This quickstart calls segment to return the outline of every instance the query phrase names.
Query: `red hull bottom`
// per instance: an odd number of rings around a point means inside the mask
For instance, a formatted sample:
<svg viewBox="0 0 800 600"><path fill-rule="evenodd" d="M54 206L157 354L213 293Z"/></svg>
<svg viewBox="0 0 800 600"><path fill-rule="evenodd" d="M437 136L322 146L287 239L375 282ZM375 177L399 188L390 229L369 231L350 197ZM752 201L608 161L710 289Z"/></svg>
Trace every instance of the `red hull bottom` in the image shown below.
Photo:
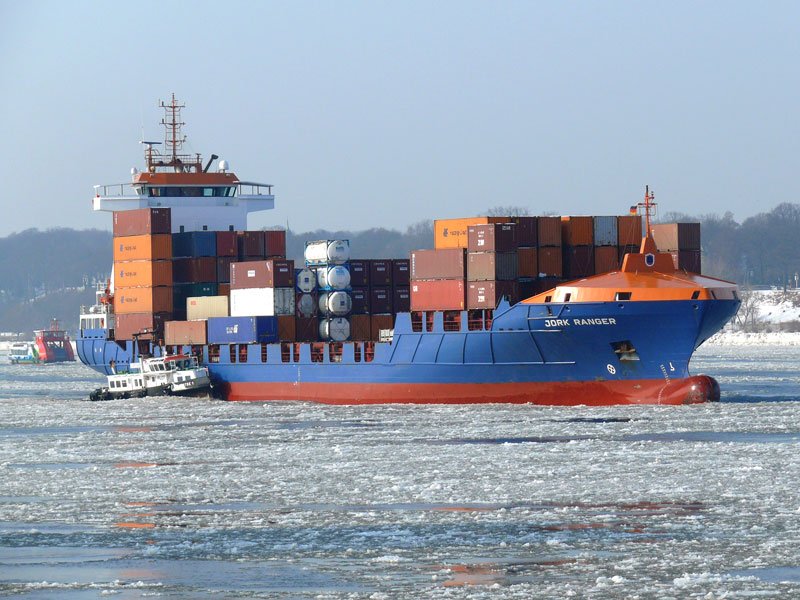
<svg viewBox="0 0 800 600"><path fill-rule="evenodd" d="M230 383L223 386L224 397L231 401L307 401L337 405L404 403L417 404L456 404L505 403L562 406L600 406L641 404L676 405L719 401L719 384L713 378L702 375L670 381L660 380L518 383L470 384L376 384L311 383L264 383L244 382Z"/></svg>

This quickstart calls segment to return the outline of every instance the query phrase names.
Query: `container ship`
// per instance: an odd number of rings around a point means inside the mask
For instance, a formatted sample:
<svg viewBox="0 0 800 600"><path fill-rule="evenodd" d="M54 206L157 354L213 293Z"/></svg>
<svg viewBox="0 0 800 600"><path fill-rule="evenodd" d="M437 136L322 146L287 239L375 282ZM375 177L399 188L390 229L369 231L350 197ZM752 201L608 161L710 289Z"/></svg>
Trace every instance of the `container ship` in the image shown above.
<svg viewBox="0 0 800 600"><path fill-rule="evenodd" d="M218 395L227 400L295 400L339 404L400 403L526 403L556 405L679 404L719 400L719 386L711 376L689 374L692 353L734 316L740 303L735 283L700 275L700 224L650 224L654 203L651 191L624 216L486 217L436 220L432 248L419 250L402 259L357 259L347 240L308 240L302 262L287 259L285 230L247 230L248 213L275 208L271 184L241 181L216 154L205 164L199 155L182 155L182 107L173 96L164 108L165 143L145 142L145 170L132 169L131 183L96 187L93 208L113 214L114 262L111 279L98 289L95 306L82 307L77 351L81 361L102 373L119 372L141 357L190 353L207 367Z"/></svg>

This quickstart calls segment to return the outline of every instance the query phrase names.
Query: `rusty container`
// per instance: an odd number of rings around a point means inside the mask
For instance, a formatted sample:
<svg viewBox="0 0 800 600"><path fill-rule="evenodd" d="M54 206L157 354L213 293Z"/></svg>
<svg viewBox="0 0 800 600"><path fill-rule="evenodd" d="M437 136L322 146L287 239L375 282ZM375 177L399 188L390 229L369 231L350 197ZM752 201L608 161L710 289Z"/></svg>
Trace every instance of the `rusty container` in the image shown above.
<svg viewBox="0 0 800 600"><path fill-rule="evenodd" d="M637 215L626 215L617 217L617 245L620 246L634 245L638 247L641 243L643 235L643 228L642 217Z"/></svg>
<svg viewBox="0 0 800 600"><path fill-rule="evenodd" d="M468 227L468 250L471 252L486 252L490 251L503 252L513 252L518 246L516 231L516 225L512 223L489 223L491 224L473 225Z"/></svg>
<svg viewBox="0 0 800 600"><path fill-rule="evenodd" d="M350 324L350 339L354 341L368 341L372 339L371 334L371 316L368 314L352 314L349 318Z"/></svg>
<svg viewBox="0 0 800 600"><path fill-rule="evenodd" d="M250 257L256 258L263 258L265 253L265 237L263 231L237 231L237 255L240 260Z"/></svg>
<svg viewBox="0 0 800 600"><path fill-rule="evenodd" d="M168 286L158 286L156 287L140 287L126 288L116 291L114 297L114 312L118 314L171 312L173 308L173 288Z"/></svg>
<svg viewBox="0 0 800 600"><path fill-rule="evenodd" d="M309 342L318 341L319 337L319 320L315 317L295 317L296 340L299 342Z"/></svg>
<svg viewBox="0 0 800 600"><path fill-rule="evenodd" d="M237 232L233 231L215 231L216 241L216 256L221 257L237 257L238 251Z"/></svg>
<svg viewBox="0 0 800 600"><path fill-rule="evenodd" d="M544 247L540 246L538 249L538 275L541 277L563 277L563 260L561 247L549 246Z"/></svg>
<svg viewBox="0 0 800 600"><path fill-rule="evenodd" d="M392 299L393 301L392 287L370 287L370 314L385 314L392 313Z"/></svg>
<svg viewBox="0 0 800 600"><path fill-rule="evenodd" d="M114 238L113 244L114 246L113 258L115 262L119 262L137 260L168 260L172 258L172 236L169 234L155 234L153 235L142 235Z"/></svg>
<svg viewBox="0 0 800 600"><path fill-rule="evenodd" d="M450 248L448 249L424 250L416 250L411 252L410 265L411 280L438 279L464 279L466 275L466 251L462 248Z"/></svg>
<svg viewBox="0 0 800 600"><path fill-rule="evenodd" d="M370 312L370 289L367 287L355 287L350 291L351 303L352 303L350 312L352 315L367 314Z"/></svg>
<svg viewBox="0 0 800 600"><path fill-rule="evenodd" d="M377 287L392 286L392 275L393 269L392 264L392 260L388 259L373 259L369 261L370 267L370 281L369 285L372 287Z"/></svg>
<svg viewBox="0 0 800 600"><path fill-rule="evenodd" d="M601 274L619 270L620 266L619 260L618 251L616 246L597 246L594 251L594 274Z"/></svg>
<svg viewBox="0 0 800 600"><path fill-rule="evenodd" d="M562 230L562 244L569 246L594 245L594 226L593 217L589 216L561 216Z"/></svg>
<svg viewBox="0 0 800 600"><path fill-rule="evenodd" d="M171 208L158 207L156 208L146 208L122 211L114 211L113 216L113 237L120 237L159 234L171 234Z"/></svg>
<svg viewBox="0 0 800 600"><path fill-rule="evenodd" d="M509 218L509 222L514 223L516 226L517 245L521 247L536 247L538 244L538 217L532 216L518 216Z"/></svg>
<svg viewBox="0 0 800 600"><path fill-rule="evenodd" d="M392 307L393 313L408 312L410 311L410 286L395 286L392 288L393 294Z"/></svg>
<svg viewBox="0 0 800 600"><path fill-rule="evenodd" d="M466 300L465 279L416 280L411 280L411 311L459 310L465 310Z"/></svg>
<svg viewBox="0 0 800 600"><path fill-rule="evenodd" d="M676 269L683 270L692 273L701 274L701 251L697 250L681 250L670 252Z"/></svg>
<svg viewBox="0 0 800 600"><path fill-rule="evenodd" d="M593 233L594 245L599 247L604 246L617 246L618 242L618 220L617 216L593 216Z"/></svg>
<svg viewBox="0 0 800 600"><path fill-rule="evenodd" d="M701 250L701 246L700 223L668 223L664 224L656 224L652 226L652 230L653 238L657 246L660 251L669 252L681 250Z"/></svg>
<svg viewBox="0 0 800 600"><path fill-rule="evenodd" d="M514 280L518 278L518 257L516 252L469 252L467 256L467 281Z"/></svg>
<svg viewBox="0 0 800 600"><path fill-rule="evenodd" d="M114 334L116 340L133 340L135 337L141 340L162 340L163 336L164 322L172 319L172 312L166 312L156 313L148 312L143 313L123 313L115 315L115 323Z"/></svg>
<svg viewBox="0 0 800 600"><path fill-rule="evenodd" d="M206 256L195 258L176 258L173 262L173 275L175 283L188 283L215 282L218 280L217 263L217 257Z"/></svg>
<svg viewBox="0 0 800 600"><path fill-rule="evenodd" d="M563 262L564 272L563 276L568 279L575 279L582 278L594 275L594 246L563 246Z"/></svg>
<svg viewBox="0 0 800 600"><path fill-rule="evenodd" d="M408 286L410 283L410 259L394 259L392 262L392 286Z"/></svg>
<svg viewBox="0 0 800 600"><path fill-rule="evenodd" d="M231 263L230 278L231 289L294 287L294 260L272 258L259 261L237 262Z"/></svg>
<svg viewBox="0 0 800 600"><path fill-rule="evenodd" d="M207 321L203 318L202 320L182 321L166 321L164 325L164 341L166 345L202 345L207 343Z"/></svg>
<svg viewBox="0 0 800 600"><path fill-rule="evenodd" d="M539 247L562 246L562 231L561 218L556 216L540 216L537 223L538 227L537 234Z"/></svg>
<svg viewBox="0 0 800 600"><path fill-rule="evenodd" d="M166 260L149 261L143 260L130 261L114 262L114 289L122 289L132 287L172 286L173 282L173 266L172 261Z"/></svg>
<svg viewBox="0 0 800 600"><path fill-rule="evenodd" d="M370 339L377 341L379 338L381 330L388 330L394 328L394 316L390 314L374 314L370 316Z"/></svg>
<svg viewBox="0 0 800 600"><path fill-rule="evenodd" d="M281 315L276 317L277 323L278 337L279 341L296 341L296 319L294 315Z"/></svg>
<svg viewBox="0 0 800 600"><path fill-rule="evenodd" d="M267 230L263 232L264 242L264 256L270 258L285 258L286 252L286 230Z"/></svg>
<svg viewBox="0 0 800 600"><path fill-rule="evenodd" d="M538 267L538 249L535 247L521 247L517 250L518 276L521 278L534 278L538 277L539 270Z"/></svg>
<svg viewBox="0 0 800 600"><path fill-rule="evenodd" d="M358 287L369 287L370 283L370 261L365 259L349 260L350 281L350 285L355 288Z"/></svg>
<svg viewBox="0 0 800 600"><path fill-rule="evenodd" d="M467 230L470 225L475 225L491 223L504 223L508 222L508 217L482 217L475 217L451 219L440 219L434 221L434 249L457 248L466 248L468 241Z"/></svg>
<svg viewBox="0 0 800 600"><path fill-rule="evenodd" d="M516 281L480 281L476 282L468 282L467 287L467 309L495 309L501 298L504 297L512 304L518 302L519 298L518 285Z"/></svg>

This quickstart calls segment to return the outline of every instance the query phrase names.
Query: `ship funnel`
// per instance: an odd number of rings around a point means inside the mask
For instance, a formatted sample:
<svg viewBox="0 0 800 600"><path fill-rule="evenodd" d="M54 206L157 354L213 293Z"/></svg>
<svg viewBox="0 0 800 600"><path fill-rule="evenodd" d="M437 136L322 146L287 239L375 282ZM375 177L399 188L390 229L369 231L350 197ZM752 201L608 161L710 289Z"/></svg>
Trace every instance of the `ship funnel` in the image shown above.
<svg viewBox="0 0 800 600"><path fill-rule="evenodd" d="M204 169L203 170L204 173L208 172L209 169L213 161L220 157L215 154L211 154L210 158L207 163Z"/></svg>

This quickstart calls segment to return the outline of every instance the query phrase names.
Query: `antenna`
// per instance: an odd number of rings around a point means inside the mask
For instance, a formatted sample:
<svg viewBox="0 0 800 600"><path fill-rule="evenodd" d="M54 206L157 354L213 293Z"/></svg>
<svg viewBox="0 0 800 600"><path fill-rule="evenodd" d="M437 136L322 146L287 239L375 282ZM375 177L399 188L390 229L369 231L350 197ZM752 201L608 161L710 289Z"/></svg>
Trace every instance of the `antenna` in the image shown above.
<svg viewBox="0 0 800 600"><path fill-rule="evenodd" d="M654 192L650 191L648 185L646 185L644 198L644 202L640 202L636 205L631 207L631 214L644 215L646 227L646 237L652 237L651 217L655 216L657 204L654 201Z"/></svg>
<svg viewBox="0 0 800 600"><path fill-rule="evenodd" d="M178 104L173 92L171 102L168 104L160 100L160 107L164 108L165 112L165 116L160 122L166 127L165 148L171 151L171 164L177 164L178 158L178 151L186 140L186 136L180 134L181 127L186 124L180 120L180 110L186 106L183 104Z"/></svg>

